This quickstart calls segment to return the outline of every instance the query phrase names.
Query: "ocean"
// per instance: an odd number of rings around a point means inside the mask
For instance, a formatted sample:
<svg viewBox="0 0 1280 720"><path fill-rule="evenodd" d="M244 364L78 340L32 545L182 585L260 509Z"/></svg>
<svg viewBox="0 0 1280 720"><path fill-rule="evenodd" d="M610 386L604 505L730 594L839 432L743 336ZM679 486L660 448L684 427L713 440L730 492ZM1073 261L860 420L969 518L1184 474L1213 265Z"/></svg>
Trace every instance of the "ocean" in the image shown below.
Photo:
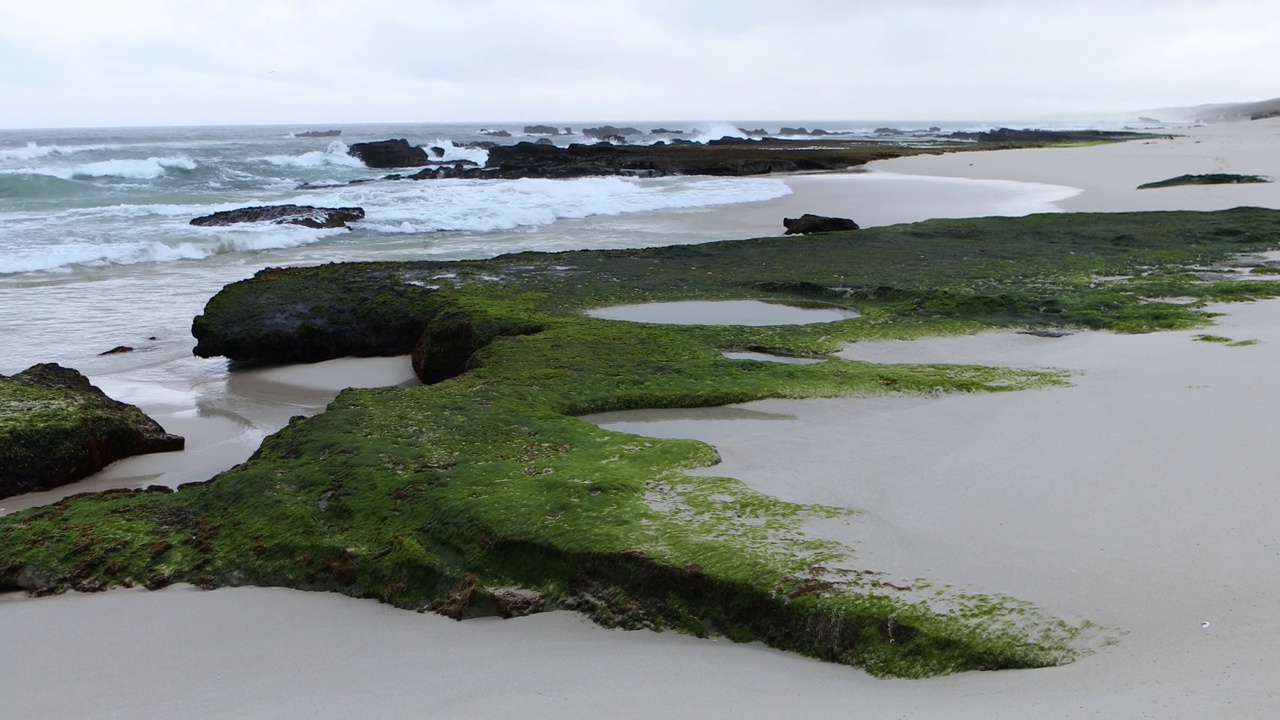
<svg viewBox="0 0 1280 720"><path fill-rule="evenodd" d="M10 374L42 361L78 368L112 396L190 428L222 422L226 441L240 444L243 456L292 414L316 412L324 405L268 401L238 392L227 361L192 357L191 320L218 289L266 267L347 261L475 258L517 251L631 247L724 240L781 233L781 215L767 212L797 191L801 177L712 178L708 177L389 181L348 154L346 143L394 138L445 149L445 158L483 162L487 152L467 143L531 140L518 125L339 125L340 137L298 137L298 133L331 128L263 126L28 130L0 130L0 373ZM1013 215L1055 210L1052 203L1076 192L1069 188L986 181L947 180L872 172L835 177L857 221L869 226L944 216ZM194 227L188 222L197 216L245 206L282 203L364 207L367 217L349 229L316 230L289 226ZM883 123L613 123L620 126L684 130L678 137L700 141L738 133L737 127L777 129L786 125L852 132L870 139ZM935 123L945 130L972 130L975 125ZM832 182L832 176L810 177L807 187ZM135 348L129 353L99 354L121 345ZM558 144L583 141L575 135L552 138ZM493 137L483 130L509 130L510 138ZM578 130L584 123L556 123Z"/></svg>

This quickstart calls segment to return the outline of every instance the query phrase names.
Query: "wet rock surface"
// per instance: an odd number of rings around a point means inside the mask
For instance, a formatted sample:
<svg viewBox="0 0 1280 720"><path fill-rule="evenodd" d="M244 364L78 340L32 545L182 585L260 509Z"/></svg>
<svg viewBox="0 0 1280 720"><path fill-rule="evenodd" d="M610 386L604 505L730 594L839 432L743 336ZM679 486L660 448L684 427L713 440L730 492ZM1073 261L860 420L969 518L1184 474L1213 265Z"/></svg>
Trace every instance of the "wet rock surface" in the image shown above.
<svg viewBox="0 0 1280 720"><path fill-rule="evenodd" d="M271 206L258 206L218 212L191 220L190 224L196 226L226 226L245 223L266 222L277 224L297 225L315 229L326 229L346 227L348 222L358 221L366 217L363 208L355 207L332 208L286 204Z"/></svg>

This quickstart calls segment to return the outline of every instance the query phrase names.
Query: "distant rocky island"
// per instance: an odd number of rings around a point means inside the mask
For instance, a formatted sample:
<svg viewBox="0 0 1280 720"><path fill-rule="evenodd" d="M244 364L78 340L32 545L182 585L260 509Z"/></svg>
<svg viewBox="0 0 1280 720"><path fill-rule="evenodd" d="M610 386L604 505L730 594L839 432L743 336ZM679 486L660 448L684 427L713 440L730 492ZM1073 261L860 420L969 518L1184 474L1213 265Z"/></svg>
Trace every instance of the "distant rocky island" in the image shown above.
<svg viewBox="0 0 1280 720"><path fill-rule="evenodd" d="M297 133L295 133L294 137L299 138L312 138L337 137L341 135L341 130L333 129L328 130L318 131L308 131Z"/></svg>

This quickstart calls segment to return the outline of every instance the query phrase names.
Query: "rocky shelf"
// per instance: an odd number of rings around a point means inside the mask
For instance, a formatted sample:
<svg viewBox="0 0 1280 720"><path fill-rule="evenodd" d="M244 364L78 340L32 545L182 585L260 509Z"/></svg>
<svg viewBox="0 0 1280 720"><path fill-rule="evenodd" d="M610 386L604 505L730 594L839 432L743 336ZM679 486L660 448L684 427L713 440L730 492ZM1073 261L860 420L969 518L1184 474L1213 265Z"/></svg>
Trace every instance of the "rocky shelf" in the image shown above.
<svg viewBox="0 0 1280 720"><path fill-rule="evenodd" d="M201 354L305 362L349 354L411 354L424 386L344 391L321 416L296 418L243 464L173 493L124 491L84 496L0 518L0 587L39 593L189 582L204 587L253 584L336 591L459 618L571 608L609 626L661 629L750 640L887 675L912 677L965 670L1034 667L1071 661L1095 627L1063 621L1013 598L929 587L863 566L854 550L804 535L806 518L845 516L847 509L787 503L757 493L732 478L689 476L684 470L716 464L716 450L696 441L650 439L602 430L577 416L623 409L715 406L771 397L868 396L889 393L1003 392L1068 383L1066 373L955 365L877 365L838 359L806 365L725 358L724 352L819 358L854 340L927 336L1000 327L1057 331L1092 327L1131 333L1209 325L1203 302L1280 296L1280 283L1199 278L1188 269L1245 263L1240 258L1280 247L1280 211L1241 209L1216 213L1065 214L960 220L667 248L520 254L473 261L342 264L266 271L221 290L193 325ZM757 300L858 310L846 320L795 326L663 325L590 318L588 309L645 301Z"/></svg>

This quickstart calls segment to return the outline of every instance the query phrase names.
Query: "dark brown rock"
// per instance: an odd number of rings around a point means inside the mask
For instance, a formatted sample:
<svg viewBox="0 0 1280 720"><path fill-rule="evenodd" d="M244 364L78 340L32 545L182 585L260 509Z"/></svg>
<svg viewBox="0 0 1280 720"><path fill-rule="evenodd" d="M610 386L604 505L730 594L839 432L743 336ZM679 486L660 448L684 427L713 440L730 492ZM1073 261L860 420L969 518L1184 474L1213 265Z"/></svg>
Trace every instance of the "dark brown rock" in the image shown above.
<svg viewBox="0 0 1280 720"><path fill-rule="evenodd" d="M860 227L852 220L844 218L834 218L809 214L805 214L798 218L786 218L783 222L787 235L796 234L809 234L826 232L856 230Z"/></svg>
<svg viewBox="0 0 1280 720"><path fill-rule="evenodd" d="M406 139L389 139L389 140L361 143L354 143L349 146L348 153L364 162L368 167L384 169L426 166L430 161L427 152L421 147L410 145Z"/></svg>
<svg viewBox="0 0 1280 720"><path fill-rule="evenodd" d="M126 353L134 351L134 348L129 346L120 345L98 354L101 356Z"/></svg>
<svg viewBox="0 0 1280 720"><path fill-rule="evenodd" d="M218 212L191 220L189 224L197 226L225 226L244 223L263 222L298 225L315 229L345 227L346 223L364 219L364 209L357 207L331 208L291 205L278 205L276 206L258 206Z"/></svg>

